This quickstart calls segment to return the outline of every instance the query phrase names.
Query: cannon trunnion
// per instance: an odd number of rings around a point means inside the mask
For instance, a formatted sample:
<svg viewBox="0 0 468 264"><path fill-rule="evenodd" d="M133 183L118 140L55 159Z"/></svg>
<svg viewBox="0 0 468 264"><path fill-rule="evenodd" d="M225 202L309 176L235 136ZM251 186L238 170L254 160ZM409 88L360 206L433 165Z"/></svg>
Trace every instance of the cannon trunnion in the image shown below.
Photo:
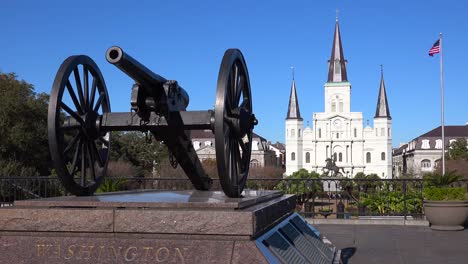
<svg viewBox="0 0 468 264"><path fill-rule="evenodd" d="M188 131L198 129L210 129L214 132L218 173L223 191L230 197L240 197L245 186L249 170L253 128L257 121L253 113L251 92L248 72L242 53L237 49L228 49L225 53L220 67L217 85L215 106L214 110L200 111L186 111L190 99L186 91L174 80L168 80L150 70L126 53L120 47L110 47L106 53L106 59L134 80L130 101L131 111L125 113L111 112L110 101L105 82L99 69L93 60L87 56L83 55L68 57L60 66L53 84L48 113L48 130L49 144L54 166L63 185L71 193L77 195L93 195L105 177L110 152L111 131L139 131L152 133L156 139L164 142L197 190L209 190L213 180L207 176L192 144Z"/></svg>

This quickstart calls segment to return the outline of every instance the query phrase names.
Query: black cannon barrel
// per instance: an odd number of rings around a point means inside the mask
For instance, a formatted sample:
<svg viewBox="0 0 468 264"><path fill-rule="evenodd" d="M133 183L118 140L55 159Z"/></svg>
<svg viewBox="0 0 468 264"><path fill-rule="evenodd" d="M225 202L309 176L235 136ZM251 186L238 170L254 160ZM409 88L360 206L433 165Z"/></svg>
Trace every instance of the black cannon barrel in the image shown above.
<svg viewBox="0 0 468 264"><path fill-rule="evenodd" d="M146 95L154 97L159 97L163 92L163 85L167 80L163 77L155 73L150 70L145 66L126 53L121 48L117 46L113 46L107 50L106 55L107 61L117 67L145 89ZM185 106L187 106L189 101L189 97L185 90L179 87L183 98Z"/></svg>

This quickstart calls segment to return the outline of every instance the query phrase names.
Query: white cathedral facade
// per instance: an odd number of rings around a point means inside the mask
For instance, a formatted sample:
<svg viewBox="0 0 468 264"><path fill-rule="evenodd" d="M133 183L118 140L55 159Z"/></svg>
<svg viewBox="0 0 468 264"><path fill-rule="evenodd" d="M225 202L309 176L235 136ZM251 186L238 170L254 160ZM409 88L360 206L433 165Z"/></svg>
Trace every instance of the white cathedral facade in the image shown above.
<svg viewBox="0 0 468 264"><path fill-rule="evenodd" d="M331 57L328 63L328 79L324 86L325 92L325 112L315 112L312 117L312 127L308 126L304 128L300 112L295 82L293 77L287 115L285 123L286 147L286 175L290 175L302 168L322 174L322 168L326 166L326 158L333 158L337 166L343 168L346 177L352 177L359 172L370 174L374 173L383 178L392 178L392 120L390 114L382 71L376 112L373 122L373 128L368 125L363 126L363 117L362 112L351 112L351 85L348 79L346 66L347 62L344 57L338 21L336 21Z"/></svg>

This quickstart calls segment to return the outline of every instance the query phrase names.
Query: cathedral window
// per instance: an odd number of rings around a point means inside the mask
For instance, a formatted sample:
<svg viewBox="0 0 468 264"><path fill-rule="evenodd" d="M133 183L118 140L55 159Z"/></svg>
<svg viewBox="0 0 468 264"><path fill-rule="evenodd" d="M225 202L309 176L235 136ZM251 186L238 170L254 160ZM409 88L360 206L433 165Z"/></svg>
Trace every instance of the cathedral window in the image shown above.
<svg viewBox="0 0 468 264"><path fill-rule="evenodd" d="M378 130L379 129L375 128L375 136L378 136Z"/></svg>
<svg viewBox="0 0 468 264"><path fill-rule="evenodd" d="M291 129L291 137L295 137L295 130L293 129Z"/></svg>
<svg viewBox="0 0 468 264"><path fill-rule="evenodd" d="M381 128L381 136L385 136L385 128Z"/></svg>
<svg viewBox="0 0 468 264"><path fill-rule="evenodd" d="M333 160L336 161L337 161L337 153L333 153Z"/></svg>
<svg viewBox="0 0 468 264"><path fill-rule="evenodd" d="M391 134L391 130L392 129L388 128L388 135L390 138Z"/></svg>
<svg viewBox="0 0 468 264"><path fill-rule="evenodd" d="M357 128L354 128L354 137L357 137Z"/></svg>
<svg viewBox="0 0 468 264"><path fill-rule="evenodd" d="M291 160L294 161L295 159L295 152L292 152L291 155Z"/></svg>
<svg viewBox="0 0 468 264"><path fill-rule="evenodd" d="M332 112L336 112L336 101L334 100L332 100L331 105L331 110Z"/></svg>
<svg viewBox="0 0 468 264"><path fill-rule="evenodd" d="M322 135L321 130L321 128L318 129L318 135L320 139L321 137L321 133Z"/></svg>
<svg viewBox="0 0 468 264"><path fill-rule="evenodd" d="M426 140L422 140L422 144L421 148L424 149L428 149L430 148L429 141L430 140L424 139Z"/></svg>
<svg viewBox="0 0 468 264"><path fill-rule="evenodd" d="M371 154L372 153L368 152L366 154L366 163L371 163Z"/></svg>
<svg viewBox="0 0 468 264"><path fill-rule="evenodd" d="M343 112L343 101L340 100L339 103L339 112Z"/></svg>
<svg viewBox="0 0 468 264"><path fill-rule="evenodd" d="M385 152L381 152L381 160L384 161L385 161Z"/></svg>
<svg viewBox="0 0 468 264"><path fill-rule="evenodd" d="M306 163L310 163L310 152L306 152L306 153L305 157Z"/></svg>
<svg viewBox="0 0 468 264"><path fill-rule="evenodd" d="M341 152L340 152L338 156L338 161L341 162L342 162L342 158L343 160L342 156L343 156Z"/></svg>
<svg viewBox="0 0 468 264"><path fill-rule="evenodd" d="M301 136L301 129L299 129L298 132L298 138L302 137Z"/></svg>
<svg viewBox="0 0 468 264"><path fill-rule="evenodd" d="M438 149L442 149L442 140L441 139L437 139L436 142L435 148Z"/></svg>
<svg viewBox="0 0 468 264"><path fill-rule="evenodd" d="M339 139L339 133L336 133L336 138Z"/></svg>

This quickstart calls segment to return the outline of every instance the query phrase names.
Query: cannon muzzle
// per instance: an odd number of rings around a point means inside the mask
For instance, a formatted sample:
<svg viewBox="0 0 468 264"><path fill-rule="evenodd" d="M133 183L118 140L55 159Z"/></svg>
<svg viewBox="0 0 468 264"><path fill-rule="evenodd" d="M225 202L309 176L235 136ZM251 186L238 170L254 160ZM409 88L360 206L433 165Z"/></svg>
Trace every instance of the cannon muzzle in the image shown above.
<svg viewBox="0 0 468 264"><path fill-rule="evenodd" d="M120 47L114 46L107 50L106 54L106 58L108 62L114 65L126 74L144 89L145 97L161 98L165 96L164 86L168 81L163 77L153 72L125 52ZM181 103L183 109L185 110L189 102L189 97L185 90L181 87L177 85L176 90L179 99L177 103Z"/></svg>

